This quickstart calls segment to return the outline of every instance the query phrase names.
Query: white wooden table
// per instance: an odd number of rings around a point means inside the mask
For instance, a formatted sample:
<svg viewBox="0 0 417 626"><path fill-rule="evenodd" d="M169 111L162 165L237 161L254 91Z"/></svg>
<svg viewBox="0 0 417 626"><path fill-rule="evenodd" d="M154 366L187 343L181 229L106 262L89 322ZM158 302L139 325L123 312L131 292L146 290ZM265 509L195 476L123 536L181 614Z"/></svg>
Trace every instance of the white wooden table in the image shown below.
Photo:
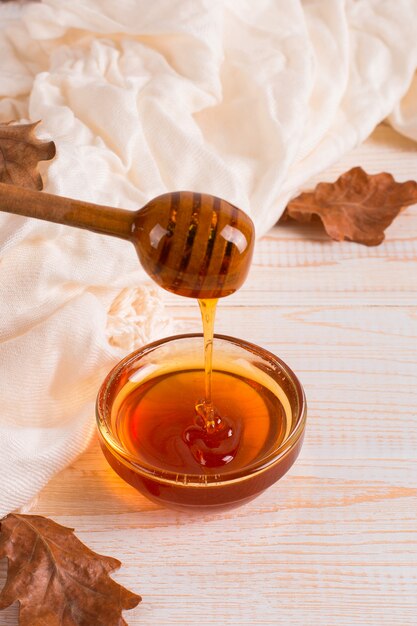
<svg viewBox="0 0 417 626"><path fill-rule="evenodd" d="M417 205L404 212L388 230L386 243L374 248L330 241L319 227L278 226L259 243L249 280L241 291L220 304L216 331L242 337L275 351L296 371L305 387L309 405L308 428L300 458L284 479L248 505L224 514L192 516L158 508L121 481L106 464L95 441L83 456L58 476L42 492L32 512L53 517L56 521L76 528L78 536L94 550L121 558L123 566L115 578L144 597L142 605L124 615L130 626L254 626L258 625L325 626L417 626L417 209ZM353 165L362 165L368 172L390 171L400 180L417 177L417 145L381 126L367 143L320 177L329 181ZM199 313L193 301L167 296L173 315L186 321L188 329L199 330ZM15 607L0 615L0 625L16 625Z"/></svg>

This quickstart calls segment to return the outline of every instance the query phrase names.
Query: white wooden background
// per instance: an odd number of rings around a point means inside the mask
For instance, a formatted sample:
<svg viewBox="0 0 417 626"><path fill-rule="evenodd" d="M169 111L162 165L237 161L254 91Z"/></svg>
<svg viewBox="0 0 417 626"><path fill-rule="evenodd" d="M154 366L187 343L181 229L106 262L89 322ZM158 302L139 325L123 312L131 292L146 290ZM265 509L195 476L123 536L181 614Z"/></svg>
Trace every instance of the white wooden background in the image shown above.
<svg viewBox="0 0 417 626"><path fill-rule="evenodd" d="M242 508L215 515L188 515L158 508L121 481L107 466L95 442L87 453L54 479L42 493L32 512L53 517L56 521L76 528L78 536L94 550L121 558L123 566L115 578L144 597L142 605L124 615L130 626L228 626L232 625L351 626L417 626L417 205L405 211L387 231L387 242L376 248L329 241L319 227L278 226L259 243L249 280L239 293L220 303L216 331L249 339L279 354L298 374L305 387L309 406L308 429L301 457L286 477L256 500ZM368 142L324 174L321 180L331 180L351 166L362 165L368 172L391 171L400 181L417 177L417 146L386 127L380 127ZM200 330L197 305L188 300L167 296L173 314L186 322L188 330ZM16 608L0 613L0 625L15 626Z"/></svg>

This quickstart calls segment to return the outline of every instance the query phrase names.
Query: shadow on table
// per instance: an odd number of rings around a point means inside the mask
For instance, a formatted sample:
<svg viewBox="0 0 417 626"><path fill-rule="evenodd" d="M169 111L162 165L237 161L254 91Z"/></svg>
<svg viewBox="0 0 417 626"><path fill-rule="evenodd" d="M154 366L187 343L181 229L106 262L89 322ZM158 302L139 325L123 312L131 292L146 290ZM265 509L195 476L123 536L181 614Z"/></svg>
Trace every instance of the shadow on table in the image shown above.
<svg viewBox="0 0 417 626"><path fill-rule="evenodd" d="M172 510L150 501L120 478L107 463L101 451L97 440L94 440L88 450L75 462L55 477L40 494L35 505L27 512L54 518L56 516L70 517L74 516L103 518L107 515L117 515L120 522L125 518L124 523L129 524L133 517L140 526L165 526L191 523L214 517L218 518L228 513L185 512Z"/></svg>

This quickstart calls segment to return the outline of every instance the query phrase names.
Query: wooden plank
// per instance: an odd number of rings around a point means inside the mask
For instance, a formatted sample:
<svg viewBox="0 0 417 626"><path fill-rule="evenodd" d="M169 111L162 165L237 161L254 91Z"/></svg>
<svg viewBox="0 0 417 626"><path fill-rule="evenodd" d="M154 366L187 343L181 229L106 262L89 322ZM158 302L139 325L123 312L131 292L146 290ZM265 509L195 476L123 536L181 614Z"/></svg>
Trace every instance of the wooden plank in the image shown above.
<svg viewBox="0 0 417 626"><path fill-rule="evenodd" d="M221 331L238 324L242 336L281 350L304 382L309 400L309 426L301 457L287 476L279 483L246 507L214 516L192 516L161 509L136 493L109 470L96 442L86 455L56 478L41 495L35 510L78 528L80 535L95 549L124 557L125 566L118 578L144 595L144 604L129 616L129 624L245 624L324 623L350 626L370 624L412 626L414 617L414 591L417 585L416 478L417 423L415 419L416 391L416 351L417 321L415 308L378 307L378 318L373 307L296 308L272 307L264 311L248 307L240 318L241 309L225 306L218 317ZM188 327L198 320L198 311L188 307L179 310Z"/></svg>

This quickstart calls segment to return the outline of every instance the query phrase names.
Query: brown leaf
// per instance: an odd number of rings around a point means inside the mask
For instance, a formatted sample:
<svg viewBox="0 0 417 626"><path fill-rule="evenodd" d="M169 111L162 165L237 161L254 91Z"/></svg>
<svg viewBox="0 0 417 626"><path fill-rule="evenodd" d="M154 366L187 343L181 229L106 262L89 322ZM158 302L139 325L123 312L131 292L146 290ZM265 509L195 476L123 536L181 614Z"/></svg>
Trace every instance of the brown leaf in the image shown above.
<svg viewBox="0 0 417 626"><path fill-rule="evenodd" d="M55 155L56 151L54 142L50 141L49 142L43 141L37 138L34 131L39 122L28 124L0 124L0 182L28 188L42 190L43 186L41 176L37 170L39 161L52 159Z"/></svg>
<svg viewBox="0 0 417 626"><path fill-rule="evenodd" d="M20 602L19 626L127 626L121 614L122 610L134 608L141 600L140 596L134 594L112 580L108 574L120 566L120 561L93 552L75 537L72 530L42 516L10 514L1 521L0 546L0 558L8 557L8 573L6 583L0 594L0 609L4 609L16 601Z"/></svg>
<svg viewBox="0 0 417 626"><path fill-rule="evenodd" d="M335 183L319 183L313 192L303 193L289 202L285 213L290 217L301 222L309 222L314 214L319 216L327 232L331 238L340 241L345 239L371 246L380 244L384 238L384 231L392 222L402 208L417 203L417 182L409 181L402 183L396 182L391 174L387 173L368 175L361 167L355 167L340 176Z"/></svg>

